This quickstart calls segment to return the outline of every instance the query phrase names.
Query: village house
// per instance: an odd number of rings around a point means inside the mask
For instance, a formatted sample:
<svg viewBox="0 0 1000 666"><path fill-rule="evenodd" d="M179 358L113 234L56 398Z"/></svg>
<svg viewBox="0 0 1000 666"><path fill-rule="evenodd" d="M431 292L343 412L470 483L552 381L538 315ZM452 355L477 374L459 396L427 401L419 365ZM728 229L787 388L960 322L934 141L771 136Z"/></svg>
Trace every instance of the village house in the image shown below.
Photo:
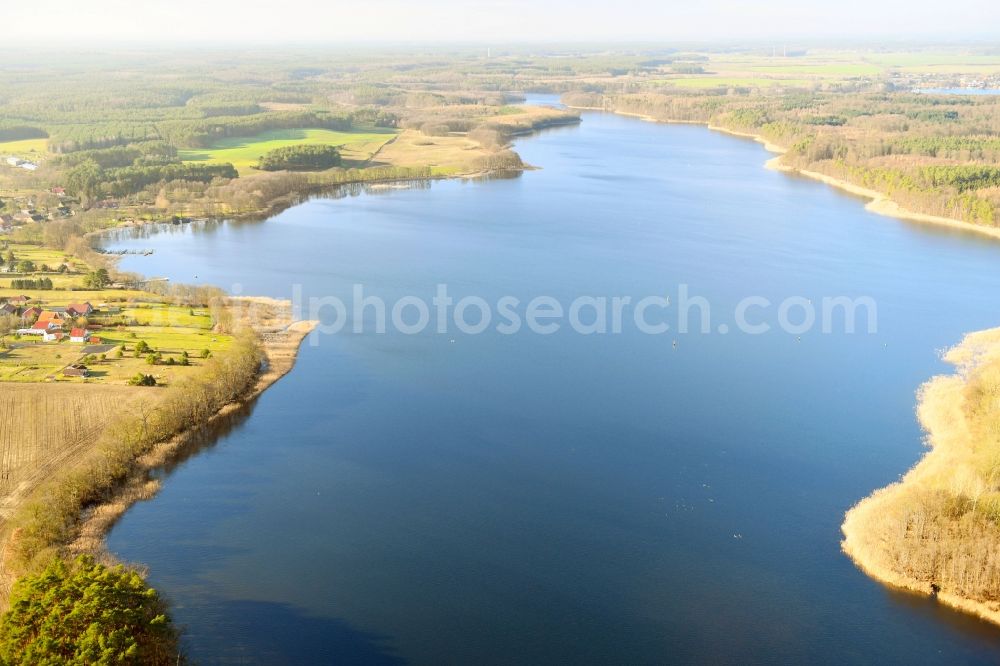
<svg viewBox="0 0 1000 666"><path fill-rule="evenodd" d="M0 315L17 315L17 307L10 303L3 303L0 307Z"/></svg>
<svg viewBox="0 0 1000 666"><path fill-rule="evenodd" d="M65 323L65 314L49 310L44 310L39 314L37 322L40 323L46 323L61 328Z"/></svg>
<svg viewBox="0 0 1000 666"><path fill-rule="evenodd" d="M49 322L38 321L29 328L18 329L17 333L20 335L38 335L43 336L52 330L57 330L61 328Z"/></svg>
<svg viewBox="0 0 1000 666"><path fill-rule="evenodd" d="M65 334L61 329L51 329L43 332L43 340L47 342L57 342L63 339Z"/></svg>
<svg viewBox="0 0 1000 666"><path fill-rule="evenodd" d="M73 328L70 333L70 341L73 342L82 343L87 342L90 338L90 333L86 329L80 328Z"/></svg>
<svg viewBox="0 0 1000 666"><path fill-rule="evenodd" d="M63 369L62 374L68 377L86 377L89 375L89 371L86 365L80 364L73 364Z"/></svg>
<svg viewBox="0 0 1000 666"><path fill-rule="evenodd" d="M39 307L34 306L25 309L21 314L21 319L26 322L34 322L38 318L42 311Z"/></svg>
<svg viewBox="0 0 1000 666"><path fill-rule="evenodd" d="M65 307L66 314L75 317L87 316L93 313L94 309L89 302L84 302L82 303L72 303Z"/></svg>

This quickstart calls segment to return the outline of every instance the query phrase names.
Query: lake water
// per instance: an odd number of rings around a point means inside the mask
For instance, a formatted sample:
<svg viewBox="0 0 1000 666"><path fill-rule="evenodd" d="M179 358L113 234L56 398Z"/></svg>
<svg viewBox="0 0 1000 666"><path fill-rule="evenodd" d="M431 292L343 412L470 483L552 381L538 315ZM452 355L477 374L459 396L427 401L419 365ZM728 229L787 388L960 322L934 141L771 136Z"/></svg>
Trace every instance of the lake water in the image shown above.
<svg viewBox="0 0 1000 666"><path fill-rule="evenodd" d="M305 295L349 298L354 284L390 303L407 294L429 300L441 282L455 298L551 297L675 295L680 284L711 302L712 333L581 335L565 326L553 335L449 332L312 334L294 371L234 418L204 448L171 469L157 498L132 508L109 536L109 548L123 559L148 564L151 582L171 599L189 653L201 663L644 664L676 662L994 663L1000 654L1000 630L917 597L892 592L863 576L839 550L841 516L854 502L908 470L922 453L922 436L914 417L914 391L930 376L948 370L937 354L969 331L998 325L1000 244L978 236L870 215L859 201L814 182L763 169L768 154L758 144L691 126L658 125L599 113L585 113L581 126L555 129L518 141L517 151L537 169L517 178L474 182L442 181L416 188L312 200L263 222L179 226L149 237L118 239L115 247L156 248L151 257L125 257L123 268L255 294L289 298L296 283ZM743 297L820 299L870 296L878 306L878 333L718 333Z"/></svg>

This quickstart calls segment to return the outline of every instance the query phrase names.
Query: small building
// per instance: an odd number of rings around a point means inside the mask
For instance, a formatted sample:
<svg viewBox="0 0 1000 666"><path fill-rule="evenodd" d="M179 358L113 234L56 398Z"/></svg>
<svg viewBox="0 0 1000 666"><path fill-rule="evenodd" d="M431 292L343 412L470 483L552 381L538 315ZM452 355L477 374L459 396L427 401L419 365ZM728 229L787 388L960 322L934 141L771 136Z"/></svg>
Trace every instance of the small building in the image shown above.
<svg viewBox="0 0 1000 666"><path fill-rule="evenodd" d="M60 329L49 329L43 333L43 340L47 342L57 342L62 340L65 336L64 332Z"/></svg>
<svg viewBox="0 0 1000 666"><path fill-rule="evenodd" d="M50 330L61 329L61 326L56 324L50 320L44 320L38 319L30 328L30 330L39 332L37 334L43 334Z"/></svg>
<svg viewBox="0 0 1000 666"><path fill-rule="evenodd" d="M55 326L62 327L65 322L65 317L64 313L56 312L52 310L43 310L38 317L38 323L42 323L44 322L49 323ZM65 308L59 308L63 310Z"/></svg>
<svg viewBox="0 0 1000 666"><path fill-rule="evenodd" d="M37 327L37 325L27 328L22 328L17 330L17 334L22 336L27 335L32 335L43 336L48 331L48 327Z"/></svg>
<svg viewBox="0 0 1000 666"><path fill-rule="evenodd" d="M72 328L70 334L70 341L73 342L83 343L88 341L90 338L90 333L86 329L80 328Z"/></svg>
<svg viewBox="0 0 1000 666"><path fill-rule="evenodd" d="M65 313L74 317L89 316L95 310L89 302L84 302L82 303L71 303L64 309Z"/></svg>
<svg viewBox="0 0 1000 666"><path fill-rule="evenodd" d="M85 364L72 364L63 369L62 374L67 377L85 377L89 376L89 370Z"/></svg>
<svg viewBox="0 0 1000 666"><path fill-rule="evenodd" d="M19 296L14 296L7 299L6 298L7 302L17 305L22 306L26 304L32 300L31 297L24 295L17 295Z"/></svg>
<svg viewBox="0 0 1000 666"><path fill-rule="evenodd" d="M16 167L21 165L23 161L19 158L12 156L6 157L6 163L11 166Z"/></svg>
<svg viewBox="0 0 1000 666"><path fill-rule="evenodd" d="M17 315L17 307L10 303L3 303L0 307L0 315Z"/></svg>
<svg viewBox="0 0 1000 666"><path fill-rule="evenodd" d="M21 314L22 321L34 321L38 318L42 311L39 307L34 306L25 309Z"/></svg>

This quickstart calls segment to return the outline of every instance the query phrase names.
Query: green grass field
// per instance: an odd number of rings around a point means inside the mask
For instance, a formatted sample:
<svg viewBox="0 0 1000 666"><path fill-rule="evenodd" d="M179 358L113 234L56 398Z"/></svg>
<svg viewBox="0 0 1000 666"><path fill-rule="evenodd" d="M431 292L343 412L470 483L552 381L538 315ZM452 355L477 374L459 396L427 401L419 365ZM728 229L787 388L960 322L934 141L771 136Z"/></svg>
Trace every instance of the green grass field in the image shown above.
<svg viewBox="0 0 1000 666"><path fill-rule="evenodd" d="M0 142L0 155L11 155L26 158L41 154L47 153L47 139L34 139Z"/></svg>
<svg viewBox="0 0 1000 666"><path fill-rule="evenodd" d="M251 171L261 156L274 149L302 144L342 146L341 153L346 163L360 163L369 159L379 148L396 135L395 131L386 129L366 132L340 132L322 129L295 129L270 131L251 137L232 137L219 140L211 148L179 151L181 159L192 162L231 163L241 174Z"/></svg>
<svg viewBox="0 0 1000 666"><path fill-rule="evenodd" d="M160 303L152 303L131 307L126 307L121 310L121 315L133 320L144 326L179 327L195 328L208 330L212 328L212 321L210 312L202 308L192 308L185 306L177 306Z"/></svg>
<svg viewBox="0 0 1000 666"><path fill-rule="evenodd" d="M789 64L783 63L774 65L768 64L756 65L751 68L762 73L804 75L830 77L849 76L872 76L880 74L884 68L878 65L862 63L797 63Z"/></svg>
<svg viewBox="0 0 1000 666"><path fill-rule="evenodd" d="M951 53L919 52L902 52L898 53L882 53L868 54L865 60L880 63L886 66L898 67L908 71L919 71L923 69L929 69L933 71L944 69L957 72L992 70L1000 70L1000 55L959 54Z"/></svg>
<svg viewBox="0 0 1000 666"><path fill-rule="evenodd" d="M194 372L194 368L202 363L201 352L207 348L214 354L225 350L231 345L233 337L210 331L211 319L207 314L197 309L192 316L188 308L158 304L151 308L128 308L124 312L142 322L150 316L154 319L169 317L168 325L145 325L107 328L95 331L102 344L125 345L128 351L119 359L114 352L108 353L107 360L90 361L91 377L87 380L62 377L61 370L68 364L81 360L86 345L65 340L61 342L43 342L27 336L21 339L8 336L9 348L0 349L0 382L40 382L52 377L62 381L123 383L138 372L154 374L160 384L164 384ZM182 351L187 351L191 360L191 366L147 365L145 355L135 356L134 348L140 340L162 354L164 362L169 358L180 361Z"/></svg>

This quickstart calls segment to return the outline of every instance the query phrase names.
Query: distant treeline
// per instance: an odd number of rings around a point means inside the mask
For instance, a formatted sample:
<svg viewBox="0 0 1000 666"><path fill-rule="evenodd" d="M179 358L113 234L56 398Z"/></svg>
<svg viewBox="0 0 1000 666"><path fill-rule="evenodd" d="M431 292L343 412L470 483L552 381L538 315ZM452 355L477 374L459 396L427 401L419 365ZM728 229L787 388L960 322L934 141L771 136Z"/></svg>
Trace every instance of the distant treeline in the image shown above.
<svg viewBox="0 0 1000 666"><path fill-rule="evenodd" d="M141 159L156 158L172 159L177 157L177 149L164 141L146 141L126 145L107 148L83 150L65 154L56 159L56 164L68 167L74 167L88 160L93 160L103 169L119 168L133 165Z"/></svg>
<svg viewBox="0 0 1000 666"><path fill-rule="evenodd" d="M49 149L56 154L107 148L135 143L160 140L180 148L205 148L218 138L252 136L269 130L284 129L319 128L343 131L359 128L394 127L398 118L388 111L373 109L361 109L348 112L334 113L326 111L265 111L256 103L236 102L206 106L192 106L184 115L160 120L125 119L120 121L93 121L49 126ZM47 135L43 129L24 127L16 138L33 138Z"/></svg>
<svg viewBox="0 0 1000 666"><path fill-rule="evenodd" d="M66 185L73 193L86 198L92 199L102 194L114 197L120 197L139 192L148 186L157 183L176 180L208 183L217 178L231 179L238 176L236 169L230 164L219 165L175 162L161 163L139 163L120 168L102 169L95 160L87 160L68 171L66 178Z"/></svg>
<svg viewBox="0 0 1000 666"><path fill-rule="evenodd" d="M48 134L40 128L26 125L9 125L0 123L0 142L14 141L43 138L47 138Z"/></svg>
<svg viewBox="0 0 1000 666"><path fill-rule="evenodd" d="M159 128L161 138L175 146L187 148L204 148L221 138L251 136L272 130L318 128L339 131L348 131L360 127L393 127L397 117L387 112L371 110L361 110L348 113L337 114L318 111L290 111L261 113L252 115L222 117L189 121L173 121L161 124Z"/></svg>
<svg viewBox="0 0 1000 666"><path fill-rule="evenodd" d="M157 165L137 165L107 171L102 188L108 195L119 197L140 191L148 185L165 181L182 180L207 183L217 178L236 178L238 174L235 168L230 164L213 165L209 164L173 163Z"/></svg>
<svg viewBox="0 0 1000 666"><path fill-rule="evenodd" d="M578 93L566 94L563 101L574 106L587 106L647 115L662 120L700 121L729 129L756 134L790 149L782 158L786 164L844 179L889 195L896 203L916 211L988 225L1000 223L1000 108L1000 100L988 95L980 99L890 93L850 94L811 92L770 96L690 94L642 94L608 95Z"/></svg>
<svg viewBox="0 0 1000 666"><path fill-rule="evenodd" d="M324 170L340 165L341 161L340 151L334 146L324 145L295 145L276 149L269 152L260 158L257 168L266 171L288 170L297 171Z"/></svg>

